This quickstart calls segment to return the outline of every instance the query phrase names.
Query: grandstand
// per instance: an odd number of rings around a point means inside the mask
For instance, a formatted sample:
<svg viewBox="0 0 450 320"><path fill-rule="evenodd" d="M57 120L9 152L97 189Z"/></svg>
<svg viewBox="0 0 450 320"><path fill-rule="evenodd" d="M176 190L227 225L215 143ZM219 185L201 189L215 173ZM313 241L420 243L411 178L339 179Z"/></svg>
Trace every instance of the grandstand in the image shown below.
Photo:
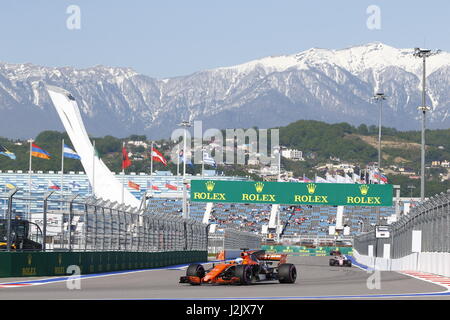
<svg viewBox="0 0 450 320"><path fill-rule="evenodd" d="M154 197L161 198L182 198L182 181L183 177L174 175L169 171L157 171L151 176L145 173L138 173L132 172L125 175L114 173L119 181L123 181L125 186L137 199L141 199L146 192L151 193ZM47 172L35 171L31 175L31 199L42 199L46 193L52 190L50 187L56 185L61 188L61 173L52 171ZM89 197L92 193L92 189L87 176L84 172L71 172L64 174L63 183L63 196L68 197L77 193L82 198ZM5 172L0 171L0 193L6 194L9 184L20 189L14 198L28 198L29 186L29 176L28 172L10 170ZM242 177L232 177L213 175L215 172L208 171L207 179L242 181L247 179ZM43 205L42 201L32 201L30 204L30 213L36 213L42 212ZM16 201L14 208L16 212L20 213L28 210L28 204L24 201ZM141 186L139 191L127 186L129 180ZM0 200L0 213L4 213L6 209L5 200ZM196 176L186 175L187 180L202 179L201 175ZM61 195L61 190L56 190L55 194L52 198L56 198Z"/></svg>
<svg viewBox="0 0 450 320"><path fill-rule="evenodd" d="M262 225L268 224L271 210L271 204L243 204L222 203L214 205L211 215L210 222L215 223L222 227L234 225L243 230L254 232L261 232ZM332 206L300 206L290 220L284 235L305 235L324 236L328 235L329 226L335 225L335 220L337 208ZM394 207L346 207L344 218L344 224L350 226L351 235L359 234L363 228L366 230L371 226L375 225L379 217L385 219L394 214ZM158 213L175 214L181 215L181 200L175 199L159 199L155 198L151 200L150 207ZM206 203L190 203L190 217L201 221L205 210ZM291 206L280 206L282 224L284 225L291 215L289 208Z"/></svg>
<svg viewBox="0 0 450 320"><path fill-rule="evenodd" d="M131 173L124 176L116 175L119 180L124 182L126 187L136 198L141 199L145 192L150 191L152 196L148 205L148 211L157 213L182 216L182 176L175 176L165 171L160 171L151 176L144 173ZM283 225L290 220L283 235L294 236L300 235L323 236L328 235L329 226L334 225L337 208L332 206L299 206L292 217L288 206L280 206L281 213L280 217ZM271 208L271 204L245 204L219 203L214 205L211 215L210 222L216 224L220 227L234 227L253 232L261 232L262 226L268 224ZM41 200L35 201L18 200L14 201L15 214L22 217L30 205L30 213L41 213L43 209L43 197L49 190L51 185L61 185L61 174L57 172L32 172L32 198ZM367 230L377 222L378 218L385 219L394 214L394 207L346 207L344 217L344 224L350 226L351 236ZM72 195L77 194L83 198L90 196L92 191L87 176L82 172L70 172L64 175L63 197L67 198ZM7 184L12 184L20 189L15 198L21 199L28 197L29 173L8 171L9 172L0 172L0 191L4 194L8 191ZM191 202L189 206L191 218L202 221L205 210L206 204L202 203ZM247 180L241 177L208 176L207 179L226 180ZM6 213L6 201L3 197L0 201L0 217ZM60 211L58 201L49 203L49 210ZM128 180L141 185L139 191L128 187ZM51 198L56 199L61 198L61 193L57 190ZM201 176L187 176L188 180L201 179ZM152 185L156 186L157 190L152 190Z"/></svg>

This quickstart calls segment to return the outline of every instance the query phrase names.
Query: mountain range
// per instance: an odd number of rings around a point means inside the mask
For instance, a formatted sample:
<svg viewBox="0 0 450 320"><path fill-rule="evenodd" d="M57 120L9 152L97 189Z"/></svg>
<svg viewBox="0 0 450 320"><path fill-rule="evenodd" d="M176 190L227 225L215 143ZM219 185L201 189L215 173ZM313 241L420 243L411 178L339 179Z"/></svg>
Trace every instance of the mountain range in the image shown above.
<svg viewBox="0 0 450 320"><path fill-rule="evenodd" d="M45 88L46 84L58 86L70 91L77 101L88 131L93 136L113 135L123 137L133 134L143 134L152 139L167 138L182 120L203 120L203 130L210 128L247 128L255 126L262 128L271 128L285 125L300 119L324 121L330 123L347 122L353 125L366 124L378 124L379 106L370 98L377 92L383 91L388 98L383 103L383 126L406 130L420 129L420 114L417 108L421 103L422 60L413 56L414 49L399 49L380 43L371 43L338 50L313 48L296 54L266 57L235 66L200 71L189 75L157 80L128 68L100 66L84 69L77 69L70 67L48 67L31 64L0 63L0 136L12 138L29 138L44 130L64 130ZM428 114L427 126L431 128L450 128L450 53L442 52L427 59L427 105L433 109Z"/></svg>

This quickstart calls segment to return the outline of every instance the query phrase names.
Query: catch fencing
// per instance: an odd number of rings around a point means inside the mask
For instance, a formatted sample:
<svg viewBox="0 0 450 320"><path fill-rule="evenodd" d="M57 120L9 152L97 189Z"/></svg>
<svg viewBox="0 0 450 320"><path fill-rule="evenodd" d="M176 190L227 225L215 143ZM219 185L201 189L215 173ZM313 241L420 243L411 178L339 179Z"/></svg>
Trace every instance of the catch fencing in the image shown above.
<svg viewBox="0 0 450 320"><path fill-rule="evenodd" d="M6 221L13 219L29 221L30 228L28 238L43 245L42 251L103 251L145 252L194 251L202 250L206 251L208 238L208 226L198 221L190 219L184 219L180 216L175 214L157 214L152 212L151 208L140 210L122 205L116 202L112 203L104 200L91 198L81 199L75 196L68 198L47 195L41 199L32 199L22 196L18 197L12 192L2 199L7 201L7 208L4 212L3 216ZM14 243L18 233L7 223L3 223L3 239L10 244L9 249ZM41 208L40 213L26 212L31 202ZM14 211L12 207L24 209Z"/></svg>
<svg viewBox="0 0 450 320"><path fill-rule="evenodd" d="M223 251L236 252L240 252L240 249L246 248L249 249L260 249L262 237L255 233L247 232L229 228L227 228L220 231L219 230L214 233L209 233L208 246L208 252L216 254Z"/></svg>
<svg viewBox="0 0 450 320"><path fill-rule="evenodd" d="M418 230L422 231L421 242L421 252L450 252L450 193L442 193L429 199L410 210L409 215L404 215L397 221L389 225L390 238L380 239L376 239L375 230L359 235L355 237L354 245L359 253L367 255L369 245L379 248L373 253L378 257L383 257L383 253L384 244L391 244L391 258L400 258L413 253L412 246L413 230Z"/></svg>
<svg viewBox="0 0 450 320"><path fill-rule="evenodd" d="M428 271L434 268L433 264L439 264L434 271L442 269L441 273L450 273L450 192L445 193L441 193L430 198L410 210L409 214L401 216L399 220L389 225L389 238L376 238L376 231L374 230L354 237L354 248L362 258L367 257L379 258L380 263L385 263L385 268L390 269L405 269ZM430 262L432 258L434 262Z"/></svg>

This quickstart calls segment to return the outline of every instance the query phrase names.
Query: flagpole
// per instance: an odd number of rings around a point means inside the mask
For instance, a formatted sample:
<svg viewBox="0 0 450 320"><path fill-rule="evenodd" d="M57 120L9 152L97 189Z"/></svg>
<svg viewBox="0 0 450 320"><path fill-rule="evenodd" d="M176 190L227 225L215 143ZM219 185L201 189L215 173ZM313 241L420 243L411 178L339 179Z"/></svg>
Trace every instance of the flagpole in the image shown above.
<svg viewBox="0 0 450 320"><path fill-rule="evenodd" d="M93 171L92 184L92 196L95 197L95 140L93 140L93 168L92 173Z"/></svg>
<svg viewBox="0 0 450 320"><path fill-rule="evenodd" d="M124 201L124 188L125 172L123 163L124 159L123 159L122 160L122 201L121 201L123 205ZM123 148L125 148L125 142L123 142ZM126 153L126 150L125 151ZM123 155L122 157L123 158Z"/></svg>
<svg viewBox="0 0 450 320"><path fill-rule="evenodd" d="M28 215L27 219L29 219L31 214L31 207L30 209L31 203L31 191L32 177L31 173L32 167L32 145L33 139L31 139L29 140L30 146L30 150L29 167L29 196L28 211Z"/></svg>
<svg viewBox="0 0 450 320"><path fill-rule="evenodd" d="M153 141L151 141L151 147L150 151L151 163L150 178L151 186L151 195L153 195L153 175L152 177L153 171Z"/></svg>
<svg viewBox="0 0 450 320"><path fill-rule="evenodd" d="M177 175L178 177L180 173L179 171L180 157L179 152L180 154L180 147L178 142L177 147Z"/></svg>
<svg viewBox="0 0 450 320"><path fill-rule="evenodd" d="M63 180L64 162L64 139L62 139L62 144L61 161L61 212L63 212Z"/></svg>
<svg viewBox="0 0 450 320"><path fill-rule="evenodd" d="M151 141L151 151L150 149L151 153L150 151L151 159L151 167L150 174L152 177L153 169L153 141Z"/></svg>
<svg viewBox="0 0 450 320"><path fill-rule="evenodd" d="M204 179L204 157L205 153L204 155L205 150L206 149L202 148L202 179Z"/></svg>

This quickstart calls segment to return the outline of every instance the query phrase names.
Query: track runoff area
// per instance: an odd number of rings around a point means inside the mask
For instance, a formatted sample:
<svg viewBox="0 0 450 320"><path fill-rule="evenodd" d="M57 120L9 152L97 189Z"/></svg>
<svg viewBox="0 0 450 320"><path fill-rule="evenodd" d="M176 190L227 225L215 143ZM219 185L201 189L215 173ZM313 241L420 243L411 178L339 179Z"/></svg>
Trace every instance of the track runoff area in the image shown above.
<svg viewBox="0 0 450 320"><path fill-rule="evenodd" d="M98 274L92 274L70 277L25 278L16 279L6 278L0 279L0 296L2 300L15 299L51 299L68 299L147 300L239 300L243 303L247 300L329 300L354 299L358 300L371 299L450 299L450 281L434 281L430 278L407 273L374 271L348 257L353 262L351 267L337 266L330 266L329 262L330 256L302 256L290 253L286 262L295 264L297 271L296 283L280 283L276 280L246 285L204 285L196 286L186 283L179 283L180 277L185 276L188 265L173 266L164 268L122 271ZM278 203L289 203L300 201L326 201L328 205L349 205L349 201L353 203L358 202L362 205L388 205L392 200L392 186L374 185L346 185L347 189L339 188L340 192L336 192L330 184L298 184L306 190L293 189L287 190L290 186L278 183L262 182L247 182L238 189L231 186L230 182L192 181L192 194L198 193L199 201L234 202L247 202L250 198L260 201L274 200ZM220 261L202 262L207 270L212 264Z"/></svg>

